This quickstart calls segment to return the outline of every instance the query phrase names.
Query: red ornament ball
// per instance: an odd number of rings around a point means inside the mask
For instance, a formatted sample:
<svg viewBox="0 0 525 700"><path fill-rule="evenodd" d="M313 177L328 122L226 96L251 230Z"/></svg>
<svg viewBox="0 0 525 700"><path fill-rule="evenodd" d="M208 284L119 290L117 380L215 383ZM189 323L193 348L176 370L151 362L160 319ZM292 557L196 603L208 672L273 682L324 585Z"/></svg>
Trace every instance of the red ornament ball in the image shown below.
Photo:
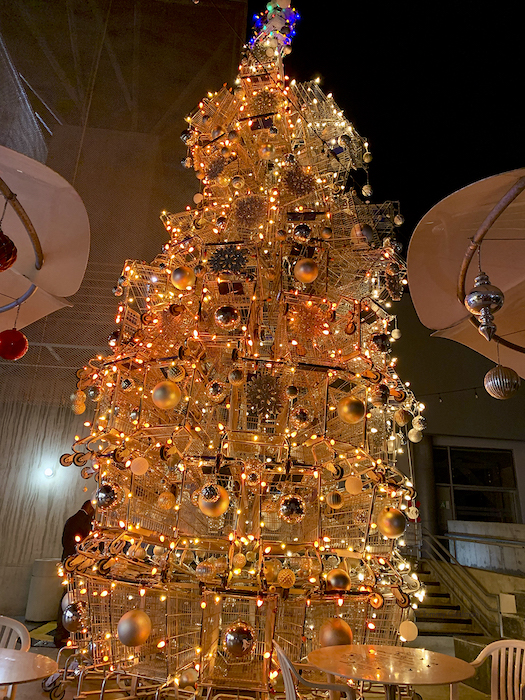
<svg viewBox="0 0 525 700"><path fill-rule="evenodd" d="M17 360L24 356L28 349L28 342L26 336L20 331L14 328L0 332L0 357L7 360Z"/></svg>
<svg viewBox="0 0 525 700"><path fill-rule="evenodd" d="M13 241L6 235L5 235L0 228L0 272L9 269L13 265L17 258L17 249Z"/></svg>

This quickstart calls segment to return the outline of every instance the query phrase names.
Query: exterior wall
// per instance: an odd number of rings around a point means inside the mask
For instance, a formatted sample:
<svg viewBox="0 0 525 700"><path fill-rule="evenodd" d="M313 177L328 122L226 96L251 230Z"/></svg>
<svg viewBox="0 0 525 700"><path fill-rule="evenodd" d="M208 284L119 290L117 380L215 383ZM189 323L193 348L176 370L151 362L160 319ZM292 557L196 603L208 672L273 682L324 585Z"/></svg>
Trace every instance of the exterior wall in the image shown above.
<svg viewBox="0 0 525 700"><path fill-rule="evenodd" d="M511 574L518 576L525 576L525 525L519 524L483 522L455 521L448 521L449 535L459 534L469 536L473 539L489 538L488 542L475 542L456 540L450 544L451 550L461 564L478 569ZM500 543L490 543L491 537L509 541L508 545ZM521 589L525 589L525 581L521 579Z"/></svg>

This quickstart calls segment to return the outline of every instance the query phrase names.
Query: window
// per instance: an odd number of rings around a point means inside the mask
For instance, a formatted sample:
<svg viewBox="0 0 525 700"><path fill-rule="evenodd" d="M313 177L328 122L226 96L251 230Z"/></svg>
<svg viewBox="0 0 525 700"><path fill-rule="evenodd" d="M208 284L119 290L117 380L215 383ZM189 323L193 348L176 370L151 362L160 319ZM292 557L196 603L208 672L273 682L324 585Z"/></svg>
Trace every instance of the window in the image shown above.
<svg viewBox="0 0 525 700"><path fill-rule="evenodd" d="M433 450L434 471L438 512L438 523L441 531L447 531L447 520L463 520L520 523L520 514L513 455L512 450L457 447L443 447L435 446Z"/></svg>

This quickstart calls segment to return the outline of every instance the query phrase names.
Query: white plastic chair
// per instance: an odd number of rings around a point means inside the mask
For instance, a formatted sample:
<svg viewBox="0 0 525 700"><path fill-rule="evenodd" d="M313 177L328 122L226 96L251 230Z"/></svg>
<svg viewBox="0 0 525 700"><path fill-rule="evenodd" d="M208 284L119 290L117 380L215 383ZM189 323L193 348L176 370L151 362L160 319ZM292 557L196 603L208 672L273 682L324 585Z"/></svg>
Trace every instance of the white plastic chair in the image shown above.
<svg viewBox="0 0 525 700"><path fill-rule="evenodd" d="M29 651L31 644L30 634L27 628L20 622L14 619L0 615L0 648L9 649L18 649L22 651ZM2 691L5 691L5 687L0 687L0 697L5 697L10 700L15 697L16 686L11 685L7 687L6 693L2 696Z"/></svg>
<svg viewBox="0 0 525 700"><path fill-rule="evenodd" d="M286 700L298 700L298 695L295 684L294 679L300 684L310 689L319 690L326 690L338 692L345 696L347 700L355 700L355 691L346 685L339 684L312 682L308 681L299 674L282 649L274 640L273 645L275 649L282 674L285 691Z"/></svg>
<svg viewBox="0 0 525 700"><path fill-rule="evenodd" d="M524 688L525 684L525 641L517 640L498 640L487 645L480 653L476 659L472 661L471 665L477 668L490 656L492 657L491 672L491 700L525 700Z"/></svg>

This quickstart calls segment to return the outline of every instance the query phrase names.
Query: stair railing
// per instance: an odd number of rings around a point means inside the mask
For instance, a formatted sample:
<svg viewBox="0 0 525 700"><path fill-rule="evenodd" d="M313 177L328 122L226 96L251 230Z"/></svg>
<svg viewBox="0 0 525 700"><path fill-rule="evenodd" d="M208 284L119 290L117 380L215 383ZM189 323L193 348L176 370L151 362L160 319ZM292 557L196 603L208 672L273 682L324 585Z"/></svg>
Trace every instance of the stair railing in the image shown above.
<svg viewBox="0 0 525 700"><path fill-rule="evenodd" d="M422 527L423 536L426 547L426 553L430 556L430 560L442 580L443 584L458 598L481 629L488 637L498 633L503 639L503 620L500 608L500 600L498 595L490 592L480 583L466 567L459 563L456 558L427 528Z"/></svg>

